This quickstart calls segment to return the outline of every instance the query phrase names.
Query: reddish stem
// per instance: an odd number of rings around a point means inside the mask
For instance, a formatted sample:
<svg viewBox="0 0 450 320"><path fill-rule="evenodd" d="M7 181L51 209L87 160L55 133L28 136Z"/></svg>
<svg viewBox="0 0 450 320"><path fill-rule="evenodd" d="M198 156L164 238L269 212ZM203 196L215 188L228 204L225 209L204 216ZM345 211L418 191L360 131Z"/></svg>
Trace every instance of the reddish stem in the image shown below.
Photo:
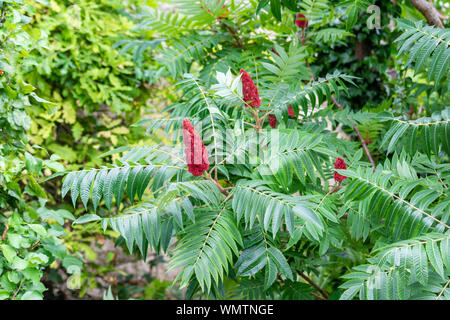
<svg viewBox="0 0 450 320"><path fill-rule="evenodd" d="M9 229L9 225L7 224L5 224L5 230L4 230L2 235L1 237L1 241L4 241L6 237L8 229Z"/></svg>

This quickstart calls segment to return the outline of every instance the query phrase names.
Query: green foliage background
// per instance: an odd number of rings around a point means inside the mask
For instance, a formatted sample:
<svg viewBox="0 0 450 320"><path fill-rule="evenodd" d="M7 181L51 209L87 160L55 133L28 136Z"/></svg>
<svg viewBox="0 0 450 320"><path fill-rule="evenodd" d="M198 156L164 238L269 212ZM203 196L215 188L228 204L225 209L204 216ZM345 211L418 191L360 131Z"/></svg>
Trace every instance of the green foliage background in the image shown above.
<svg viewBox="0 0 450 320"><path fill-rule="evenodd" d="M192 1L96 0L0 0L2 11L0 65L0 299L53 299L54 288L66 288L63 297L88 298L93 289L105 290L104 299L220 298L225 299L449 299L450 257L449 235L450 123L450 34L447 19L442 30L429 25L410 2L309 0ZM221 152L216 145L222 131L233 130L232 153L252 157L245 148L249 136L238 134L243 129L270 129L265 117L274 114L280 134L280 171L273 170L271 158L253 157L257 164L237 165L220 161ZM184 117L197 124L210 155L210 172L195 179L187 171L179 133ZM99 262L97 252L107 240L154 268L162 267L177 271L173 283L147 275L142 280L116 271L117 257L112 251L106 254L106 265ZM262 103L257 113L244 106L238 70L245 69L257 84ZM376 3L382 12L380 29L368 29L368 6ZM338 171L349 178L339 184L333 179L335 157L345 158L347 169ZM303 33L294 22L297 11L305 14L309 24ZM444 16L450 12L443 2L436 0L436 7ZM290 105L298 118L287 115Z"/></svg>

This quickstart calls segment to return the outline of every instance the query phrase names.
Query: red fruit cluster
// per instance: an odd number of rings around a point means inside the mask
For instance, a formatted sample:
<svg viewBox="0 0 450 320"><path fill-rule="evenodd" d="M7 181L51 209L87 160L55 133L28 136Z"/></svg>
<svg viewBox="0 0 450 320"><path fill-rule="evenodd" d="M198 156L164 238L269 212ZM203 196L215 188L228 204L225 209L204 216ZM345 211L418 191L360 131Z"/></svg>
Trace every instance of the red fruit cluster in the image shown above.
<svg viewBox="0 0 450 320"><path fill-rule="evenodd" d="M183 119L183 141L185 146L185 150L186 160L188 167L188 171L195 176L199 176L203 174L209 167L209 162L208 160L209 156L208 152L196 130L188 119Z"/></svg>
<svg viewBox="0 0 450 320"><path fill-rule="evenodd" d="M275 128L277 123L277 120L275 115L273 114L269 114L268 117L269 125L273 128Z"/></svg>
<svg viewBox="0 0 450 320"><path fill-rule="evenodd" d="M344 159L340 158L336 158L336 160L334 166L335 169L347 169L346 163L345 163ZM335 181L340 182L348 178L336 172L334 172L334 177Z"/></svg>
<svg viewBox="0 0 450 320"><path fill-rule="evenodd" d="M243 95L243 99L246 103L252 107L260 107L261 103L259 96L258 90L249 74L243 69L240 70L240 71L242 83Z"/></svg>
<svg viewBox="0 0 450 320"><path fill-rule="evenodd" d="M296 117L296 115L291 105L289 105L288 108L288 116L292 117Z"/></svg>
<svg viewBox="0 0 450 320"><path fill-rule="evenodd" d="M297 13L295 21L295 23L298 27L303 29L308 27L308 19L307 21L306 16L300 13Z"/></svg>

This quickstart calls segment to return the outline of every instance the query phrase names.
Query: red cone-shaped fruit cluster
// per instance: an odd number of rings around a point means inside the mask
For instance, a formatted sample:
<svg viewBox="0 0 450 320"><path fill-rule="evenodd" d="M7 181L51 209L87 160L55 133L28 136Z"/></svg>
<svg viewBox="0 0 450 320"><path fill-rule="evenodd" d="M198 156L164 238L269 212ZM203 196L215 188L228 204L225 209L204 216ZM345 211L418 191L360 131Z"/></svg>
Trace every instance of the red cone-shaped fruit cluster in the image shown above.
<svg viewBox="0 0 450 320"><path fill-rule="evenodd" d="M269 114L268 117L269 125L273 128L275 128L277 123L277 120L275 115L273 114Z"/></svg>
<svg viewBox="0 0 450 320"><path fill-rule="evenodd" d="M195 176L199 176L203 174L209 167L209 162L208 160L209 156L208 152L196 130L194 128L192 124L188 119L183 119L183 141L185 146L185 150L186 160L189 172Z"/></svg>
<svg viewBox="0 0 450 320"><path fill-rule="evenodd" d="M344 159L340 158L336 158L336 160L334 166L335 169L347 169L346 163L345 163ZM334 172L334 177L335 181L340 182L348 178L336 172Z"/></svg>
<svg viewBox="0 0 450 320"><path fill-rule="evenodd" d="M261 103L259 96L258 90L249 74L243 69L240 70L242 84L243 94L243 99L249 106L254 107L260 107Z"/></svg>
<svg viewBox="0 0 450 320"><path fill-rule="evenodd" d="M288 116L292 117L296 117L296 115L291 105L289 105L288 108Z"/></svg>
<svg viewBox="0 0 450 320"><path fill-rule="evenodd" d="M300 28L307 28L308 26L308 19L307 21L306 16L300 13L297 13L295 21L295 24Z"/></svg>

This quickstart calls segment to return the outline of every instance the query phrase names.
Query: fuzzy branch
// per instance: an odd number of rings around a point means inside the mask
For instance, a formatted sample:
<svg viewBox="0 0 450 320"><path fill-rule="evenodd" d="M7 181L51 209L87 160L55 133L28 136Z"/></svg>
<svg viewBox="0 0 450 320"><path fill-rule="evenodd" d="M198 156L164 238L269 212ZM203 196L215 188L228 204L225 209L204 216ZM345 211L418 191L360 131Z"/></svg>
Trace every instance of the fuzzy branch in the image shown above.
<svg viewBox="0 0 450 320"><path fill-rule="evenodd" d="M441 21L439 12L436 9L432 3L425 0L410 0L410 1L414 7L418 9L426 19L428 23L442 29L444 28L442 21Z"/></svg>

